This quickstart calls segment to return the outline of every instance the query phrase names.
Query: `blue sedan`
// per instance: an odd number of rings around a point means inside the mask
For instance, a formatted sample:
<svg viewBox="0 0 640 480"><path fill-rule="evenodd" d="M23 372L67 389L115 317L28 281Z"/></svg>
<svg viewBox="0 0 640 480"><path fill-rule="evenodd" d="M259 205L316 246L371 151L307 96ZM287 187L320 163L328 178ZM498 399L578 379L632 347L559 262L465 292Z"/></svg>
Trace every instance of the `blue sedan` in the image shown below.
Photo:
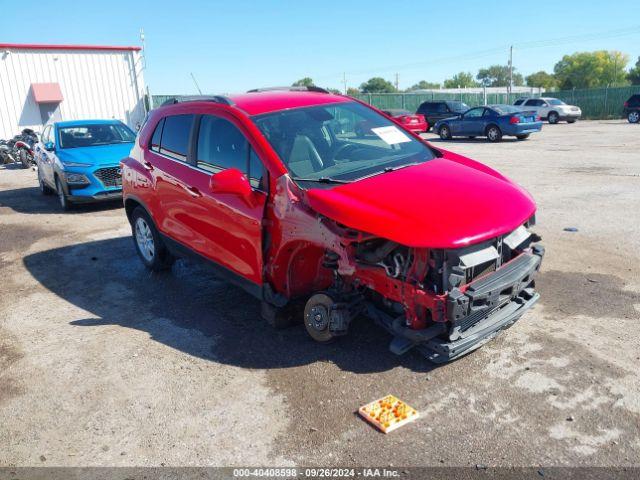
<svg viewBox="0 0 640 480"><path fill-rule="evenodd" d="M448 140L454 137L466 137L473 138L477 136L486 136L490 142L499 142L503 136L514 136L519 140L524 140L532 133L541 131L542 123L535 112L523 111L511 105L489 105L470 109L462 115L438 121L434 127L434 132L438 133L442 140Z"/></svg>
<svg viewBox="0 0 640 480"><path fill-rule="evenodd" d="M40 189L43 194L56 193L62 209L67 210L75 203L122 199L122 190L121 173L119 163L121 159L127 156L134 144L135 134L129 127L117 120L85 120L77 121L57 122L46 126L41 136L41 140L35 147L35 159L37 163Z"/></svg>

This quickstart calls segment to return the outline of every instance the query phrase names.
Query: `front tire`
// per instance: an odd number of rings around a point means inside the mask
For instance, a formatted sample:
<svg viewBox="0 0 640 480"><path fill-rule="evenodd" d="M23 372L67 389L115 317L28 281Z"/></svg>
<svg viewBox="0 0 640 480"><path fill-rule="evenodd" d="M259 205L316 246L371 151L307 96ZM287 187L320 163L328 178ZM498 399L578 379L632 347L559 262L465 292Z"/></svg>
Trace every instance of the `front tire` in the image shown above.
<svg viewBox="0 0 640 480"><path fill-rule="evenodd" d="M443 125L439 127L438 133L439 135L442 140L449 140L452 138L450 129L447 125Z"/></svg>
<svg viewBox="0 0 640 480"><path fill-rule="evenodd" d="M51 188L47 185L42 177L41 171L39 168L37 173L38 177L39 188L42 195L51 195L53 192Z"/></svg>
<svg viewBox="0 0 640 480"><path fill-rule="evenodd" d="M518 135L515 137L519 140L527 140L525 139L529 138L529 134L526 134L522 135Z"/></svg>
<svg viewBox="0 0 640 480"><path fill-rule="evenodd" d="M502 133L500 129L496 126L494 125L490 125L487 129L486 133L487 139L491 142L500 142L502 138Z"/></svg>
<svg viewBox="0 0 640 480"><path fill-rule="evenodd" d="M138 254L145 267L153 271L160 271L169 269L174 262L174 258L166 248L152 220L145 210L141 207L137 207L132 213L131 218L132 234L135 247Z"/></svg>
<svg viewBox="0 0 640 480"><path fill-rule="evenodd" d="M56 190L57 195L60 206L63 211L69 211L72 207L72 203L68 200L67 196L64 191L60 178L56 176L55 180Z"/></svg>
<svg viewBox="0 0 640 480"><path fill-rule="evenodd" d="M576 122L578 120L574 119L571 119L567 120L568 125L569 124L572 124Z"/></svg>
<svg viewBox="0 0 640 480"><path fill-rule="evenodd" d="M629 123L638 123L640 120L640 111L632 111L631 113L630 111L627 117Z"/></svg>
<svg viewBox="0 0 640 480"><path fill-rule="evenodd" d="M557 124L559 121L559 116L557 112L556 112L553 111L548 114L548 123L551 124Z"/></svg>

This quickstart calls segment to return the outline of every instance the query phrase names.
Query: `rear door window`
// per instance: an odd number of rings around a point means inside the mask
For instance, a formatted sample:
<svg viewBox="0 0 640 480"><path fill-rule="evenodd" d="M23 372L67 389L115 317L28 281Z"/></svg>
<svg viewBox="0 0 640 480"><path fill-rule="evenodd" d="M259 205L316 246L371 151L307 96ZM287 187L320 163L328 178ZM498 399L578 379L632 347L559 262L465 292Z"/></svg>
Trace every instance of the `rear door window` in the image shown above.
<svg viewBox="0 0 640 480"><path fill-rule="evenodd" d="M165 118L161 136L160 153L183 162L187 161L191 128L193 123L194 115L190 114L178 115L169 116Z"/></svg>
<svg viewBox="0 0 640 480"><path fill-rule="evenodd" d="M541 100L537 99L530 99L526 101L525 106L541 106L543 102Z"/></svg>
<svg viewBox="0 0 640 480"><path fill-rule="evenodd" d="M515 101L514 105L521 105L524 101L524 99L519 99Z"/></svg>

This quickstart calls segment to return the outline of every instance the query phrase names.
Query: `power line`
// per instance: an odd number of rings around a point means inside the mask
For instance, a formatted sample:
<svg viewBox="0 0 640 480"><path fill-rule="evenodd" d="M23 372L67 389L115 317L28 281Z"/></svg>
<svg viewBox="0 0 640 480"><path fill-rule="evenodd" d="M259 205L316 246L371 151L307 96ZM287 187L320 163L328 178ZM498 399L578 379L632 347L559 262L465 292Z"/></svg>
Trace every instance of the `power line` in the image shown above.
<svg viewBox="0 0 640 480"><path fill-rule="evenodd" d="M547 39L516 43L511 46L520 50L556 46L590 40L601 40L631 35L640 34L640 25L620 29ZM454 56L441 57L435 59L398 65L387 66L376 69L371 69L346 72L352 75L362 75L376 73L396 72L425 66L452 63L462 60L483 58L502 53L511 47L507 45L489 49L462 54ZM325 79L339 76L337 74L319 76L318 79Z"/></svg>

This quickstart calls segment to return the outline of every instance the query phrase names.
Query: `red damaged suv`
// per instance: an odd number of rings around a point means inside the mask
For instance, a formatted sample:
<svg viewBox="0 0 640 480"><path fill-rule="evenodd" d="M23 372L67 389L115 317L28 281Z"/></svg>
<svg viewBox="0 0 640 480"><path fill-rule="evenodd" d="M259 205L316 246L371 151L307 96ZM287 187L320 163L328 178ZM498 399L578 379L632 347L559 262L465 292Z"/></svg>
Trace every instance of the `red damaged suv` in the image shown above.
<svg viewBox="0 0 640 480"><path fill-rule="evenodd" d="M497 172L471 159L434 147L379 111L354 99L315 88L256 90L228 97L216 96L170 100L150 113L128 158L122 161L124 203L139 256L148 269L159 270L170 267L175 256L192 255L210 262L226 277L260 299L263 318L278 328L303 318L309 336L322 343L347 333L352 318L364 314L393 334L390 350L399 355L414 347L436 363L452 360L478 347L511 325L540 298L533 285L545 251L532 231L537 206L527 192ZM372 134L362 138L354 129L366 121Z"/></svg>

